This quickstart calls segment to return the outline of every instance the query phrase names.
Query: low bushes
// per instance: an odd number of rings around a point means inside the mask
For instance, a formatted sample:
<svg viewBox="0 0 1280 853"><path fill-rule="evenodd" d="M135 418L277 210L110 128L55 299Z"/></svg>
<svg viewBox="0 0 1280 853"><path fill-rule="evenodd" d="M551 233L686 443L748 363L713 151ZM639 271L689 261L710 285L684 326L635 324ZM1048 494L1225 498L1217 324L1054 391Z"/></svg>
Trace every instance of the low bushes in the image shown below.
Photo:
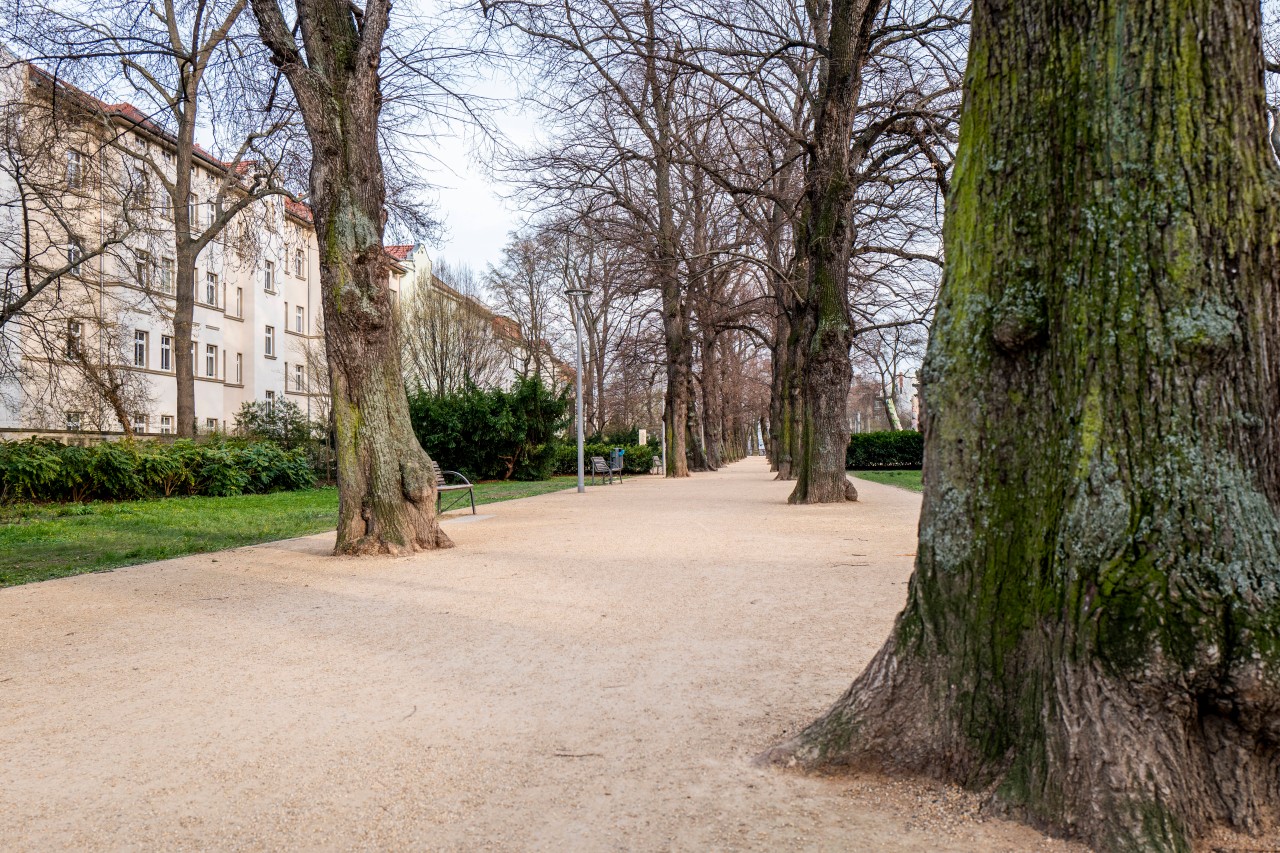
<svg viewBox="0 0 1280 853"><path fill-rule="evenodd" d="M650 469L652 458L655 454L654 450L646 445L624 445L623 474L646 474ZM577 450L576 443L563 446L558 450L555 465L555 474L572 475L577 474ZM616 445L602 444L585 444L584 449L584 469L589 475L592 455L608 458Z"/></svg>
<svg viewBox="0 0 1280 853"><path fill-rule="evenodd" d="M893 469L912 470L921 469L923 462L923 441L921 433L911 430L897 431L882 431L854 434L851 438L846 457L846 467L850 470Z"/></svg>
<svg viewBox="0 0 1280 853"><path fill-rule="evenodd" d="M108 442L88 447L66 446L44 438L0 443L0 501L55 501L116 500L183 495L222 496L310 488L316 481L304 450L285 450L267 442L221 442L198 445L186 440L171 444Z"/></svg>

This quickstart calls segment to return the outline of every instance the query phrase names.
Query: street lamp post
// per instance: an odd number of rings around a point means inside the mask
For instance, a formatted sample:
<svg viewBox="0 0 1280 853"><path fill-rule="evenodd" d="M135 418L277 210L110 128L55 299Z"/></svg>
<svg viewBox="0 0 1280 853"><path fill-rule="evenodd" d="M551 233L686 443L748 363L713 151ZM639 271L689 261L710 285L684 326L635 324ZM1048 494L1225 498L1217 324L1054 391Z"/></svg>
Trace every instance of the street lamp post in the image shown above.
<svg viewBox="0 0 1280 853"><path fill-rule="evenodd" d="M568 299L574 324L576 343L576 412L577 434L577 491L581 493L585 492L584 477L584 441L582 375L583 363L582 337L577 298L586 296L590 291L585 288L568 288L565 293Z"/></svg>

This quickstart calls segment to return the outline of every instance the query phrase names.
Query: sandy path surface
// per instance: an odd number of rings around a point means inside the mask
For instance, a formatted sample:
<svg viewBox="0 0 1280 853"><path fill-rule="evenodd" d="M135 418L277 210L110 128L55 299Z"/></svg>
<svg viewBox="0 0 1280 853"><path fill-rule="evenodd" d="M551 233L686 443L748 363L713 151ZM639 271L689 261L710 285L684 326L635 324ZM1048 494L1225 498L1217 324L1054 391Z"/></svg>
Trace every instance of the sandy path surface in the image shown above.
<svg viewBox="0 0 1280 853"><path fill-rule="evenodd" d="M862 503L835 507L788 507L789 485L772 482L762 459L752 459L684 481L650 479L481 507L485 515L446 522L456 550L407 558L358 561L330 557L331 534L0 590L0 849L78 849L813 850L1075 850L1022 826L975 817L973 800L951 788L864 778L817 778L751 767L750 757L811 719L839 694L883 640L903 600L914 551L918 495L861 481Z"/></svg>

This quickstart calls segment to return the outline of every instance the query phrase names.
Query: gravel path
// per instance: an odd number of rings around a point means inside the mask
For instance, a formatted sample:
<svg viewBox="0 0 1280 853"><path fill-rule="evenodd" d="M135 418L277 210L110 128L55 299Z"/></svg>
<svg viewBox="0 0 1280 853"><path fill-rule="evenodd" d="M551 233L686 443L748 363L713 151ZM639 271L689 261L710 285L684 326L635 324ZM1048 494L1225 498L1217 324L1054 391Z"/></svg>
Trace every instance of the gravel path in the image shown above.
<svg viewBox="0 0 1280 853"><path fill-rule="evenodd" d="M680 481L649 479L486 506L484 516L445 522L457 549L408 558L360 560L330 558L331 534L0 590L0 848L7 850L87 849L778 850L1075 850L1022 826L976 816L973 799L953 788L872 778L820 778L751 767L750 757L823 711L879 646L903 600L912 562L919 495L860 481L861 503L826 507L787 507L788 484L772 482L762 459Z"/></svg>

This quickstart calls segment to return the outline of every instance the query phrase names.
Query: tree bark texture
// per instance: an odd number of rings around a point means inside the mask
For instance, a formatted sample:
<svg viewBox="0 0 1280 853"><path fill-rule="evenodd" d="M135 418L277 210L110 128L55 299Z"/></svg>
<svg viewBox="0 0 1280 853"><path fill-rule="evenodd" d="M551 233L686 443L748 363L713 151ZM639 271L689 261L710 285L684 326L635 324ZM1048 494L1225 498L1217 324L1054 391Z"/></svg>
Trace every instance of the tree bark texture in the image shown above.
<svg viewBox="0 0 1280 853"><path fill-rule="evenodd" d="M830 6L829 36L805 178L804 202L798 241L805 252L806 284L794 323L806 350L803 361L800 456L793 462L797 483L789 499L793 503L826 503L857 499L856 491L844 472L850 434L846 406L852 375L849 352L853 336L849 311L849 267L852 243L851 208L854 192L851 174L853 124L862 85L862 71L869 53L872 29L883 0L833 0Z"/></svg>
<svg viewBox="0 0 1280 853"><path fill-rule="evenodd" d="M335 426L339 497L336 554L403 554L453 545L438 524L435 503L437 489L430 458L418 443L411 427L401 371L401 355L389 288L389 260L382 245L385 220L385 178L378 145L378 123L382 100L378 67L389 9L384 0L370 0L358 19L352 6L340 0L308 0L297 4L306 51L304 61L275 0L253 0L263 37L295 91L313 149L310 176L311 203L319 247L323 315Z"/></svg>
<svg viewBox="0 0 1280 853"><path fill-rule="evenodd" d="M1268 146L1257 0L980 0L975 6L960 147L946 225L947 267L924 372L926 473L918 559L907 604L884 648L827 715L766 757L811 766L838 764L931 774L990 791L993 802L1026 820L1108 850L1187 850L1216 825L1254 834L1276 825L1280 806L1280 550L1277 377L1280 373L1280 288L1277 284L1277 168Z"/></svg>

